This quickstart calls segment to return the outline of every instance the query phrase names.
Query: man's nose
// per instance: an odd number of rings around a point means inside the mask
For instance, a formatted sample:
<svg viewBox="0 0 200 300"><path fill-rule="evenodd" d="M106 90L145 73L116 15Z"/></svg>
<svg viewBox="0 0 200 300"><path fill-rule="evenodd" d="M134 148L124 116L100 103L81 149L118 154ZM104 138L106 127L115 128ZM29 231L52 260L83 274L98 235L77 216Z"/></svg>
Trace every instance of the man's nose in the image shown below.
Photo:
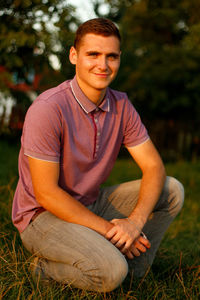
<svg viewBox="0 0 200 300"><path fill-rule="evenodd" d="M103 56L101 57L99 57L98 65L101 70L106 70L108 66L107 63L107 58Z"/></svg>

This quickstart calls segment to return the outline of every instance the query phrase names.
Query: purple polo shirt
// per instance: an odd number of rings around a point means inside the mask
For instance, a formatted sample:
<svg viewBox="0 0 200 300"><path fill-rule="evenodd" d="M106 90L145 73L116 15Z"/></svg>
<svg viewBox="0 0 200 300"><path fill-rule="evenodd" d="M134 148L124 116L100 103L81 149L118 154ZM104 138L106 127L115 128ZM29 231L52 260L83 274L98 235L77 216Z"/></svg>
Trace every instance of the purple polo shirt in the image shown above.
<svg viewBox="0 0 200 300"><path fill-rule="evenodd" d="M13 222L20 232L26 228L35 212L40 206L35 197L32 184L28 161L28 156L47 161L59 163L60 167L59 186L80 202L87 206L92 203L97 199L100 186L107 178L114 164L122 144L126 146L131 147L141 144L149 138L146 130L140 119L138 114L125 93L120 92L107 88L106 95L102 103L98 107L87 98L80 88L75 77L74 79L66 81L54 88L48 90L40 95L29 108L25 119L21 141L21 147L19 157L19 180L14 197L12 215Z"/></svg>

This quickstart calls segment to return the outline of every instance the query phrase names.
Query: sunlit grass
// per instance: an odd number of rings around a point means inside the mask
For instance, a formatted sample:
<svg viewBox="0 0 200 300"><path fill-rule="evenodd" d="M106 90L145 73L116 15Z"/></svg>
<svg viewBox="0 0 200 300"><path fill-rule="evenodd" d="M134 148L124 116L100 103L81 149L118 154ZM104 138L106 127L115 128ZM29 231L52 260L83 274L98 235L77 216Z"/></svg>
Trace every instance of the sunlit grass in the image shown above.
<svg viewBox="0 0 200 300"><path fill-rule="evenodd" d="M162 242L153 265L152 269L148 275L141 279L127 278L121 287L111 293L103 294L78 290L71 287L53 282L47 286L43 286L38 282L34 282L30 273L30 264L32 261L32 257L23 247L18 233L11 223L11 214L12 200L17 180L17 167L18 145L4 141L0 143L0 299L22 300L65 299L111 299L115 300L130 299L136 300L169 299L199 299L200 289L200 201L200 161L192 163L183 161L166 165L168 175L174 176L184 184L186 197L184 207L179 215L168 230ZM139 169L130 159L120 159L117 162L109 178L105 184L108 185L135 179L141 176Z"/></svg>

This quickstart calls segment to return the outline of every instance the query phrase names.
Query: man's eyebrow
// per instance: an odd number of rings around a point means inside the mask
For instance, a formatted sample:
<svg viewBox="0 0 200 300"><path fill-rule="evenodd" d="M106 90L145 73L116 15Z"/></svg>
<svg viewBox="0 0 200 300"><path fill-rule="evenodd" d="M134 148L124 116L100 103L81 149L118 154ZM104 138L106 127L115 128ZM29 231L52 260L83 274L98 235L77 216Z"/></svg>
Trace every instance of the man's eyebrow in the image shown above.
<svg viewBox="0 0 200 300"><path fill-rule="evenodd" d="M107 56L110 56L119 57L120 54L115 52L110 52L112 53L108 53Z"/></svg>
<svg viewBox="0 0 200 300"><path fill-rule="evenodd" d="M96 55L101 54L101 52L94 50L90 50L86 52L87 55L94 54L98 54ZM111 53L107 53L106 56L111 56L118 57L121 55L119 53L115 52L109 52Z"/></svg>
<svg viewBox="0 0 200 300"><path fill-rule="evenodd" d="M95 50L90 50L86 52L87 55L94 54L100 54L100 52Z"/></svg>

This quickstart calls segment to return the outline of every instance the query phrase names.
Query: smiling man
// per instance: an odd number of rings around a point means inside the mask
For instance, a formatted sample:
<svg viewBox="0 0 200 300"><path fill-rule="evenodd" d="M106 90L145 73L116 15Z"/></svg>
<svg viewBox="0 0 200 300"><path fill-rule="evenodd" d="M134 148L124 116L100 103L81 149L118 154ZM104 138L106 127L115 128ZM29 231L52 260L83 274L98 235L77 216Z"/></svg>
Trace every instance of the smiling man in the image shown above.
<svg viewBox="0 0 200 300"><path fill-rule="evenodd" d="M120 44L119 39L115 36L110 36L106 37L98 35L91 33L87 33L81 40L81 44L80 46L76 40L75 47L71 47L70 54L70 59L71 63L76 65L76 73L77 81L80 87L84 92L88 98L98 106L101 103L105 96L106 90L110 83L113 81L117 74L120 64Z"/></svg>
<svg viewBox="0 0 200 300"><path fill-rule="evenodd" d="M76 76L41 94L30 107L25 118L19 157L19 179L14 198L12 215L14 224L18 229L24 245L35 257L31 271L45 280L51 279L80 288L102 292L111 291L121 284L129 271L135 277L141 277L149 270L164 233L182 207L184 194L182 185L174 178L166 176L162 161L136 111L125 93L110 89L109 85L116 77L120 64L120 35L116 26L109 20L102 18L88 20L78 28L74 44L70 50L69 59L76 69ZM125 146L142 171L142 179L104 188L100 187L109 175L119 152L121 145Z"/></svg>

